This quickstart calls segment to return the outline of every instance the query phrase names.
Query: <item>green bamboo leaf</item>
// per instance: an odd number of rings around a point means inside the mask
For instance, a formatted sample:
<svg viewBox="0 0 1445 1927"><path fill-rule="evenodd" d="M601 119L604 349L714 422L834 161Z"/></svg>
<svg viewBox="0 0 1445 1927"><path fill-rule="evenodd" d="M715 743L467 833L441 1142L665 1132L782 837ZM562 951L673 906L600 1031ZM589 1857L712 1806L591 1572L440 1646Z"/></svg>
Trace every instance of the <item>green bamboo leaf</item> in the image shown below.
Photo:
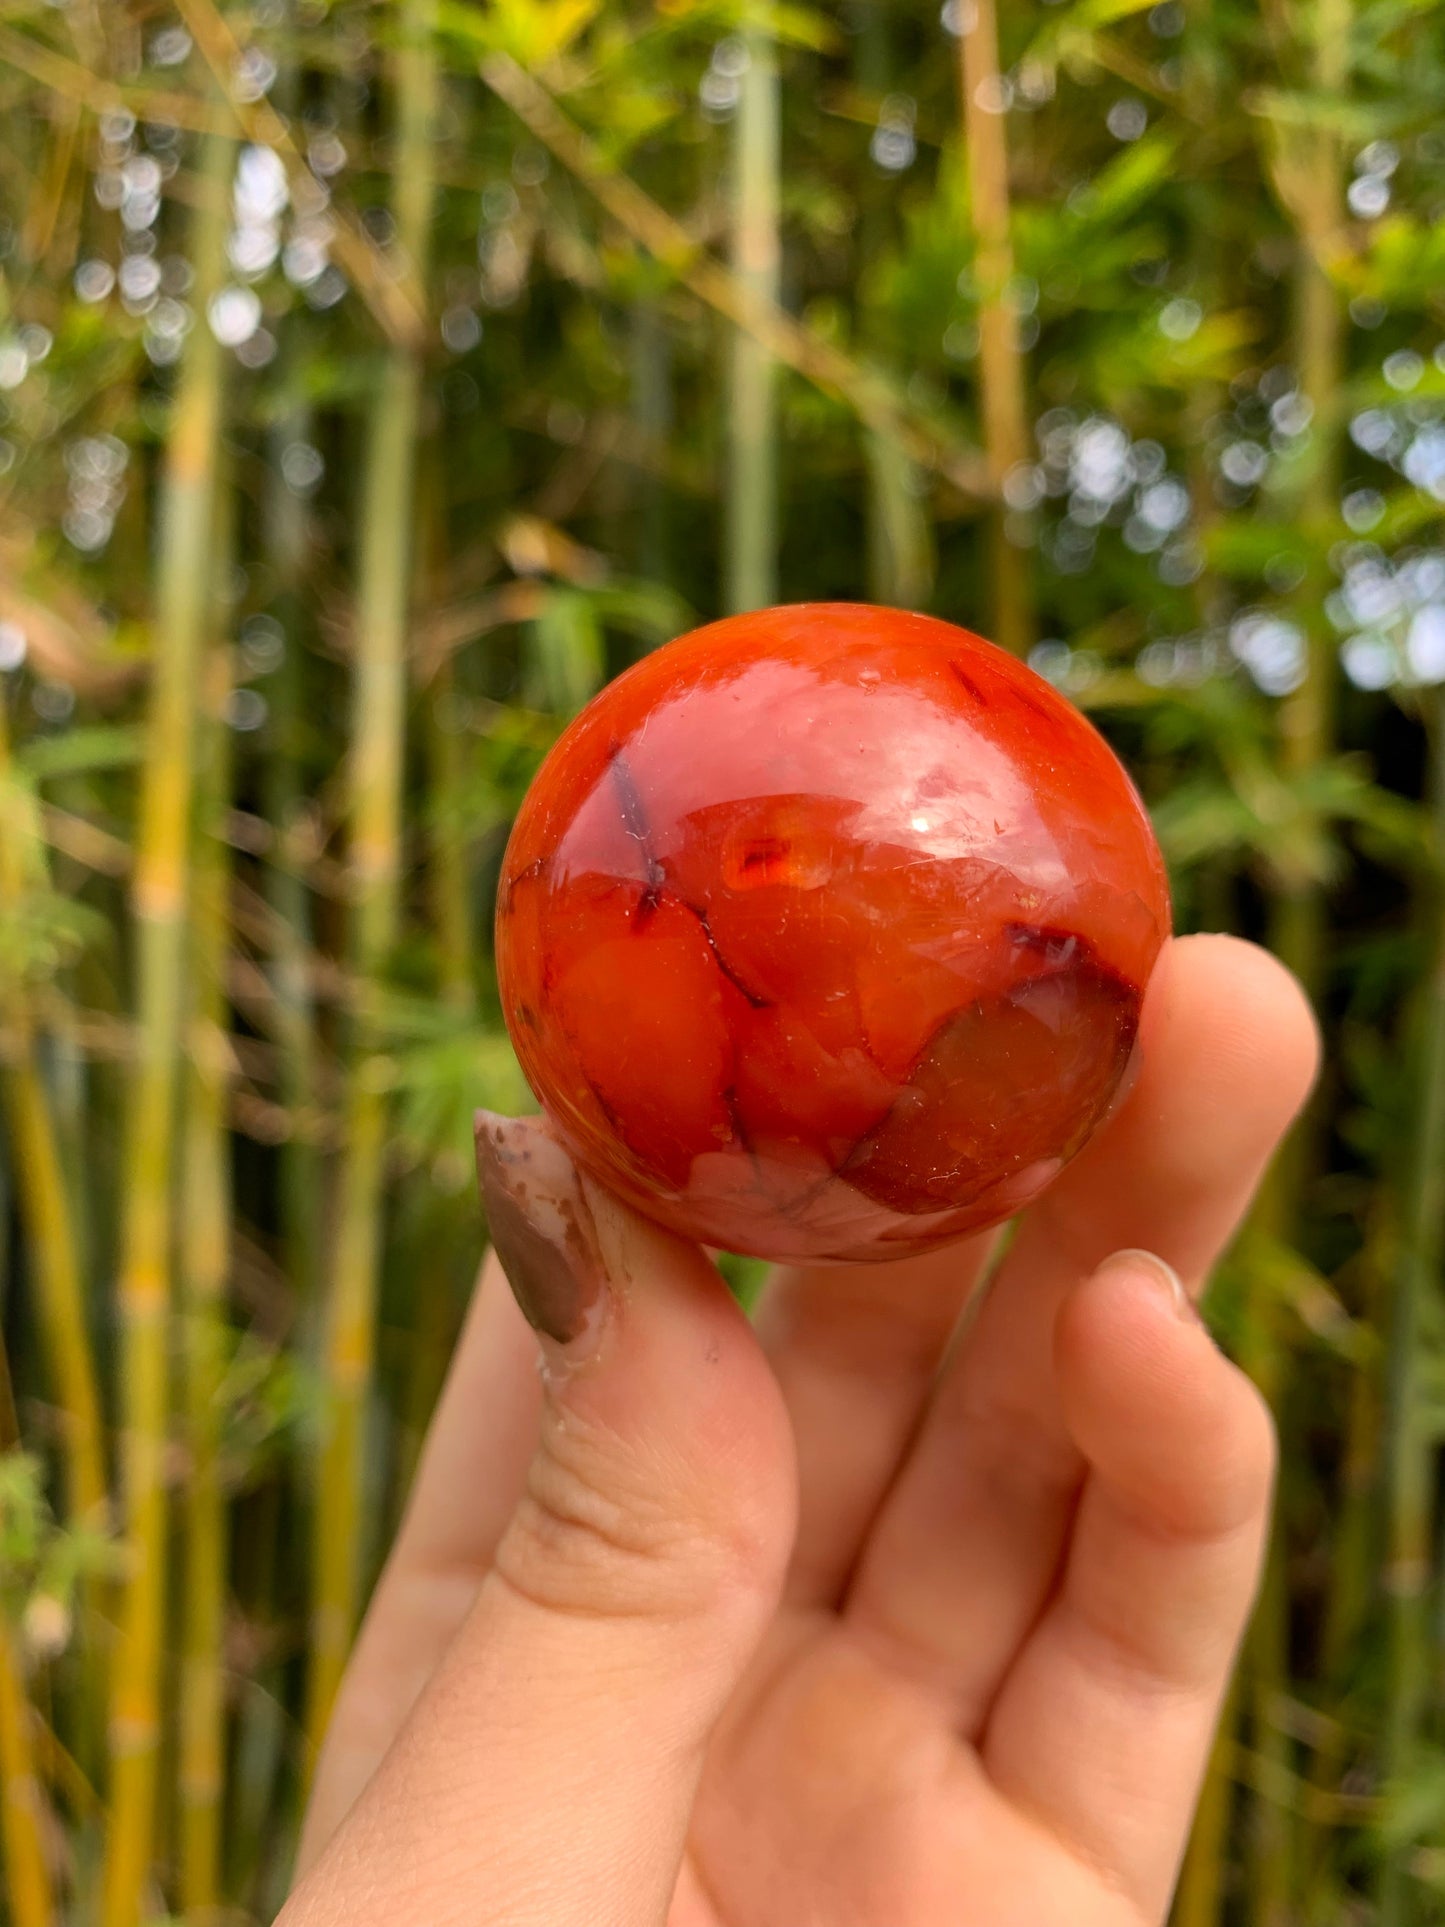
<svg viewBox="0 0 1445 1927"><path fill-rule="evenodd" d="M70 729L58 734L31 738L16 755L16 767L37 784L56 778L131 768L141 760L144 752L144 731L134 725L100 725Z"/></svg>
<svg viewBox="0 0 1445 1927"><path fill-rule="evenodd" d="M1386 1789L1381 1805L1378 1829L1384 1841L1397 1845L1441 1835L1445 1830L1445 1752L1430 1747L1422 1750L1414 1765L1410 1780Z"/></svg>
<svg viewBox="0 0 1445 1927"><path fill-rule="evenodd" d="M537 1108L506 1034L498 1028L457 1028L449 1035L399 1053L391 1060L397 1142L417 1165L440 1167L441 1174L454 1173L457 1186L471 1183L473 1116L479 1107L514 1115Z"/></svg>
<svg viewBox="0 0 1445 1927"><path fill-rule="evenodd" d="M1308 539L1295 527L1271 520L1268 516L1256 512L1248 514L1223 514L1204 532L1203 543L1210 567L1223 576L1248 580L1263 576L1268 565L1280 563L1306 564L1313 553Z"/></svg>
<svg viewBox="0 0 1445 1927"><path fill-rule="evenodd" d="M463 0L440 0L437 10L437 30L445 38L462 43L481 52L505 52L527 68L545 65L571 46L601 12L603 0L494 0L485 8L469 5Z"/></svg>
<svg viewBox="0 0 1445 1927"><path fill-rule="evenodd" d="M599 618L609 627L615 628L653 648L672 639L692 626L696 618L688 603L675 591L664 585L639 582L616 582L587 592Z"/></svg>
<svg viewBox="0 0 1445 1927"><path fill-rule="evenodd" d="M1177 138L1161 130L1127 146L1071 195L1065 209L1077 224L1106 224L1141 206L1172 173L1179 153Z"/></svg>
<svg viewBox="0 0 1445 1927"><path fill-rule="evenodd" d="M576 713L600 687L605 673L603 636L593 595L585 591L560 586L550 589L531 628L535 654L536 680L541 704L566 715Z"/></svg>
<svg viewBox="0 0 1445 1927"><path fill-rule="evenodd" d="M1067 59L1091 59L1095 41L1105 28L1149 10L1152 0L1077 0L1077 4L1060 10L1057 16L1041 28L1030 43L1026 57L1033 62L1052 67Z"/></svg>
<svg viewBox="0 0 1445 1927"><path fill-rule="evenodd" d="M1302 89L1290 90L1264 87L1250 90L1241 101L1245 111L1279 130L1300 131L1315 134L1325 131L1335 134L1340 140L1362 144L1392 130L1392 118L1376 106L1345 95Z"/></svg>
<svg viewBox="0 0 1445 1927"><path fill-rule="evenodd" d="M1221 784L1202 782L1178 787L1156 805L1152 813L1155 829L1170 865L1187 870L1207 857L1251 847L1258 833L1257 821L1235 792Z"/></svg>

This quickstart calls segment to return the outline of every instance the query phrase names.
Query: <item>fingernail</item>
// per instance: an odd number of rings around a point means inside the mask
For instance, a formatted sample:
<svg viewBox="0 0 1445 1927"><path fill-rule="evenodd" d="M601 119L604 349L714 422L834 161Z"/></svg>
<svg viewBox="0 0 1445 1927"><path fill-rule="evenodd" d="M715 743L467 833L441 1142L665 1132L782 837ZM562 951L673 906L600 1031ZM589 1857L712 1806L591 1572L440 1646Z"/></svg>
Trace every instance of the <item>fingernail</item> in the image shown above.
<svg viewBox="0 0 1445 1927"><path fill-rule="evenodd" d="M547 1363L577 1362L597 1349L609 1301L606 1272L591 1212L574 1163L541 1118L511 1119L480 1110L474 1118L478 1171L491 1240L521 1310L541 1342Z"/></svg>
<svg viewBox="0 0 1445 1927"><path fill-rule="evenodd" d="M1167 1294L1177 1316L1186 1323L1202 1324L1200 1313L1174 1268L1160 1256L1144 1249L1130 1248L1112 1254L1099 1268L1097 1275L1117 1269L1146 1274Z"/></svg>

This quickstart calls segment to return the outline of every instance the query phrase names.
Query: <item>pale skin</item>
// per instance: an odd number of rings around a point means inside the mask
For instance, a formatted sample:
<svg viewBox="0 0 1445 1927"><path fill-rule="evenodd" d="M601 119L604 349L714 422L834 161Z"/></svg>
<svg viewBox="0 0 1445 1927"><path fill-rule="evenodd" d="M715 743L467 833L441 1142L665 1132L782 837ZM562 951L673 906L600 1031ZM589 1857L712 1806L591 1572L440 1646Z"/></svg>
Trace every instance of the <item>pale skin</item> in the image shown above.
<svg viewBox="0 0 1445 1927"><path fill-rule="evenodd" d="M1221 937L1173 943L1150 986L1139 1080L1110 1123L1020 1224L979 1302L990 1239L894 1265L775 1273L752 1325L737 1312L705 1254L587 1190L612 1286L606 1314L573 1349L539 1348L493 1262L484 1270L404 1523L359 1643L322 1757L285 1927L413 1921L552 1927L1156 1927L1165 1919L1221 1704L1259 1576L1275 1453L1267 1408L1190 1309L1315 1076L1315 1028L1294 982L1263 953Z"/></svg>

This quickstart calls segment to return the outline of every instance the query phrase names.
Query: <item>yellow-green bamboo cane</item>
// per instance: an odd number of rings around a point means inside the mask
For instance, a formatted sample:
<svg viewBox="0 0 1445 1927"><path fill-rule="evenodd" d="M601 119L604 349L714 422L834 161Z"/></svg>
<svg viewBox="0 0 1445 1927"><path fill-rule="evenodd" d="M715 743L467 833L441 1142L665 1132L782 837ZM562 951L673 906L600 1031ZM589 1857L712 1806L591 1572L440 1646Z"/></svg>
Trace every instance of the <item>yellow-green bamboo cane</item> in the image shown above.
<svg viewBox="0 0 1445 1927"><path fill-rule="evenodd" d="M136 935L137 1018L125 1162L125 1207L118 1297L121 1320L122 1437L127 1569L113 1669L109 1819L101 1927L136 1927L142 1916L154 1852L165 1630L167 1509L164 1483L176 1163L175 1115L183 1032L188 853L195 756L198 671L211 616L216 465L221 441L226 353L202 319L187 339L167 438L160 509L157 590L148 728L132 898ZM233 143L217 134L203 143L192 224L193 299L202 316L223 281Z"/></svg>
<svg viewBox="0 0 1445 1927"><path fill-rule="evenodd" d="M1307 652L1301 684L1280 705L1278 762L1287 782L1301 787L1332 754L1336 673L1334 637L1324 616L1327 537L1338 513L1341 396L1345 341L1343 299L1329 272L1329 254L1342 200L1338 139L1323 127L1310 141L1307 166L1300 171L1295 325L1300 392L1311 408L1309 468L1299 507L1299 525L1311 543L1312 561L1297 604ZM1274 1535L1248 1645L1253 1750L1257 1790L1248 1833L1247 1873L1251 1919L1261 1927L1288 1927L1295 1898L1299 1830L1291 1805L1295 1749L1280 1715L1290 1690L1288 1604L1283 1544ZM1317 1004L1326 960L1326 904L1315 877L1290 874L1276 880L1270 943ZM1256 1219L1268 1239L1287 1242L1296 1234L1302 1192L1312 1166L1314 1133L1308 1116L1286 1146L1263 1192ZM1245 1329L1240 1358L1279 1415L1287 1396L1288 1358L1275 1301L1258 1294ZM1335 98L1346 85L1351 0L1319 0L1309 21L1311 78L1322 95Z"/></svg>
<svg viewBox="0 0 1445 1927"><path fill-rule="evenodd" d="M863 428L867 486L868 593L873 602L910 609L923 604L932 585L934 564L931 530L917 484L919 471L897 434ZM855 68L858 82L871 99L886 100L892 67L887 0L868 0L858 11ZM877 170L860 193L859 264L864 275L887 246L893 197L892 180L881 178Z"/></svg>
<svg viewBox="0 0 1445 1927"><path fill-rule="evenodd" d="M23 986L14 985L8 1007L0 1010L8 1036L2 1071L6 1118L12 1141L14 1170L33 1274L37 1318L57 1406L61 1415L71 1517L99 1524L107 1499L102 1420L96 1368L86 1317L84 1284L74 1216L54 1115L36 1054L32 1022ZM26 801L13 783L7 714L0 701L0 793L11 828L0 840L0 914L18 914L26 886L24 869ZM30 847L40 862L39 821L32 816Z"/></svg>
<svg viewBox="0 0 1445 1927"><path fill-rule="evenodd" d="M1225 1902L1239 1792L1236 1777L1239 1723L1247 1697L1237 1676L1227 1694L1196 1810L1175 1899L1172 1927L1218 1927ZM1184 99L1187 117L1196 130L1196 170L1216 182L1216 131L1219 127L1219 29L1210 0L1189 0L1184 48ZM1221 383L1197 379L1191 385L1185 405L1186 458L1195 540L1206 553L1210 533L1219 516L1206 427L1221 405ZM1194 238L1195 281L1207 289L1218 289L1222 280L1221 244L1211 228L1201 228ZM1229 928L1229 871L1221 861L1207 866L1201 878L1224 902L1200 906L1205 929ZM1225 585L1215 571L1202 571L1195 587L1197 617L1206 631L1222 621Z"/></svg>
<svg viewBox="0 0 1445 1927"><path fill-rule="evenodd" d="M187 1461L179 1723L178 1800L181 1910L189 1927L214 1927L220 1904L221 1817L225 1745L224 1622L225 1618L226 1508L221 1463L225 1328L231 1209L228 1127L230 1068L225 979L229 950L229 857L224 834L231 787L230 733L224 711L231 684L229 649L219 635L213 643L203 681L203 734L196 797L190 916L192 1005L185 1090L185 1209L179 1230ZM223 564L229 558L230 542L218 539L215 552Z"/></svg>
<svg viewBox="0 0 1445 1927"><path fill-rule="evenodd" d="M323 1100L316 1003L310 960L313 943L311 904L293 844L303 816L302 755L312 724L307 708L303 636L303 592L309 548L308 510L287 485L281 463L289 445L309 442L312 417L303 409L285 416L270 437L270 468L263 508L263 542L278 588L272 611L283 629L283 658L269 685L272 696L260 777L264 814L277 839L276 855L265 871L266 898L275 913L270 971L271 1013L278 1055L278 1096L292 1119L292 1131L279 1148L282 1231L288 1282L299 1299L301 1324L308 1337L320 1308L322 1160L313 1127Z"/></svg>
<svg viewBox="0 0 1445 1927"><path fill-rule="evenodd" d="M994 639L1017 654L1025 654L1035 638L1034 598L1027 553L1010 539L1003 491L1009 474L1030 459L1031 440L1027 415L1025 369L1013 296L1014 269L1006 129L1006 80L1000 69L995 0L964 0L959 65L978 296L980 404L988 474L995 499L989 515L992 632Z"/></svg>
<svg viewBox="0 0 1445 1927"><path fill-rule="evenodd" d="M769 348L746 328L736 328L731 337L728 400L728 459L724 545L725 595L729 610L740 611L767 606L777 600L778 500L776 409L777 365ZM780 151L779 84L775 51L770 35L761 26L749 25L741 36L744 53L732 159L731 265L738 283L773 305L779 301L781 271L779 223Z"/></svg>
<svg viewBox="0 0 1445 1927"><path fill-rule="evenodd" d="M1420 1766L1431 1688L1429 1608L1438 1437L1428 1410L1428 1351L1423 1342L1430 1299L1438 1289L1445 1232L1445 698L1436 694L1431 720L1433 829L1437 870L1434 953L1426 992L1414 1134L1402 1218L1402 1238L1391 1309L1386 1413L1388 1659L1383 1761L1386 1794L1399 1795ZM1378 1898L1379 1927L1411 1927L1427 1915L1410 1865L1419 1843L1411 1837L1391 1840L1382 1859Z"/></svg>
<svg viewBox="0 0 1445 1927"><path fill-rule="evenodd" d="M44 1841L45 1795L37 1767L31 1732L32 1713L25 1690L17 1646L4 1613L0 1609L0 1844L3 1848L4 1895L10 1927L54 1927L58 1919L54 1889Z"/></svg>
<svg viewBox="0 0 1445 1927"><path fill-rule="evenodd" d="M639 574L658 583L669 579L668 492L665 484L666 462L674 424L673 340L660 310L660 298L644 295L633 307L630 338L631 414L641 445L641 462L638 470L640 499L635 504L634 540Z"/></svg>
<svg viewBox="0 0 1445 1927"><path fill-rule="evenodd" d="M1235 1776L1236 1734L1242 1693L1236 1678L1226 1698L1197 1807L1171 1917L1172 1927L1217 1927L1225 1899L1229 1858L1229 1822L1235 1806Z"/></svg>
<svg viewBox="0 0 1445 1927"><path fill-rule="evenodd" d="M466 739L458 725L454 657L447 651L422 695L421 722L429 784L430 825L427 841L428 894L436 933L438 996L460 1026L470 1026L476 1018L476 963L466 800ZM455 1299L448 1290L440 1289L419 1295L408 1333L409 1359L400 1399L393 1468L394 1493L402 1501L410 1487L456 1334ZM425 453L418 479L417 552L414 573L418 625L442 603L446 569L445 478L439 447L424 436ZM445 1280L448 1264L446 1241L431 1228L450 1224L449 1214L434 1207L413 1235L413 1250Z"/></svg>
<svg viewBox="0 0 1445 1927"><path fill-rule="evenodd" d="M464 1022L474 1014L476 1001L475 942L468 855L465 742L456 717L458 699L452 652L445 653L424 695L425 735L432 815L428 845L429 892L437 933L438 987L442 1001ZM418 603L423 610L440 605L445 574L445 482L439 447L430 452L419 479L418 549L415 571Z"/></svg>
<svg viewBox="0 0 1445 1927"><path fill-rule="evenodd" d="M413 480L423 367L417 352L396 344L388 352L372 408L361 515L350 786L351 857L354 895L354 963L363 998L378 996L397 933L402 836L402 779L407 687L406 641L412 565ZM320 1742L342 1673L357 1614L361 1567L364 1419L375 1349L375 1313L381 1251L388 1105L376 1072L374 1015L361 1012L346 1110L324 1346L327 1410L317 1503L312 1638L306 1729L314 1748ZM402 0L397 10L399 30L394 214L397 240L419 285L425 284L435 179L436 0Z"/></svg>
<svg viewBox="0 0 1445 1927"><path fill-rule="evenodd" d="M313 723L306 702L305 651L307 574L314 542L310 505L286 481L286 451L294 445L310 446L315 431L297 352L300 316L291 316L282 335L282 359L295 366L294 403L271 427L260 537L276 589L270 612L282 627L282 659L269 681L270 713L262 743L261 794L264 814L277 840L276 859L265 867L265 890L275 915L270 984L279 1065L278 1094L294 1123L280 1149L282 1234L287 1280L300 1301L303 1343L315 1342L314 1322L320 1310L322 1159L310 1127L321 1105L315 998L309 959L312 948L311 903L292 845L303 814L303 753ZM278 111L289 119L299 111L303 79L295 35L299 0L284 0L285 45L293 51L281 67L271 97Z"/></svg>
<svg viewBox="0 0 1445 1927"><path fill-rule="evenodd" d="M54 1927L57 1920L55 1893L45 1843L45 1796L32 1737L33 1716L26 1692L20 1657L4 1605L0 1600L0 1865L11 1927ZM13 1449L19 1443L8 1363L0 1336L0 1453Z"/></svg>

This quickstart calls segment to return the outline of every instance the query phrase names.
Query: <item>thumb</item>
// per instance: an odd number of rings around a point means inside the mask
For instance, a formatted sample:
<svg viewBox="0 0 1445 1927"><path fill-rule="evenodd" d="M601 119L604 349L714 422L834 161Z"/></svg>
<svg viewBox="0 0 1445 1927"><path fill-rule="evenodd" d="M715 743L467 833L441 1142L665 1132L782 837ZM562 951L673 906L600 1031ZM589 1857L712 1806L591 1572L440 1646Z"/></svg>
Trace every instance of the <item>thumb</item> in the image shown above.
<svg viewBox="0 0 1445 1927"><path fill-rule="evenodd" d="M544 1122L478 1116L479 1166L493 1241L521 1306L540 1337L545 1395L540 1439L526 1485L468 1621L347 1827L292 1903L303 1921L392 1922L403 1897L407 1916L432 1923L506 1921L509 1927L647 1927L667 1921L706 1745L776 1606L794 1529L795 1479L791 1434L778 1388L748 1325L703 1252L644 1220L579 1174Z"/></svg>

